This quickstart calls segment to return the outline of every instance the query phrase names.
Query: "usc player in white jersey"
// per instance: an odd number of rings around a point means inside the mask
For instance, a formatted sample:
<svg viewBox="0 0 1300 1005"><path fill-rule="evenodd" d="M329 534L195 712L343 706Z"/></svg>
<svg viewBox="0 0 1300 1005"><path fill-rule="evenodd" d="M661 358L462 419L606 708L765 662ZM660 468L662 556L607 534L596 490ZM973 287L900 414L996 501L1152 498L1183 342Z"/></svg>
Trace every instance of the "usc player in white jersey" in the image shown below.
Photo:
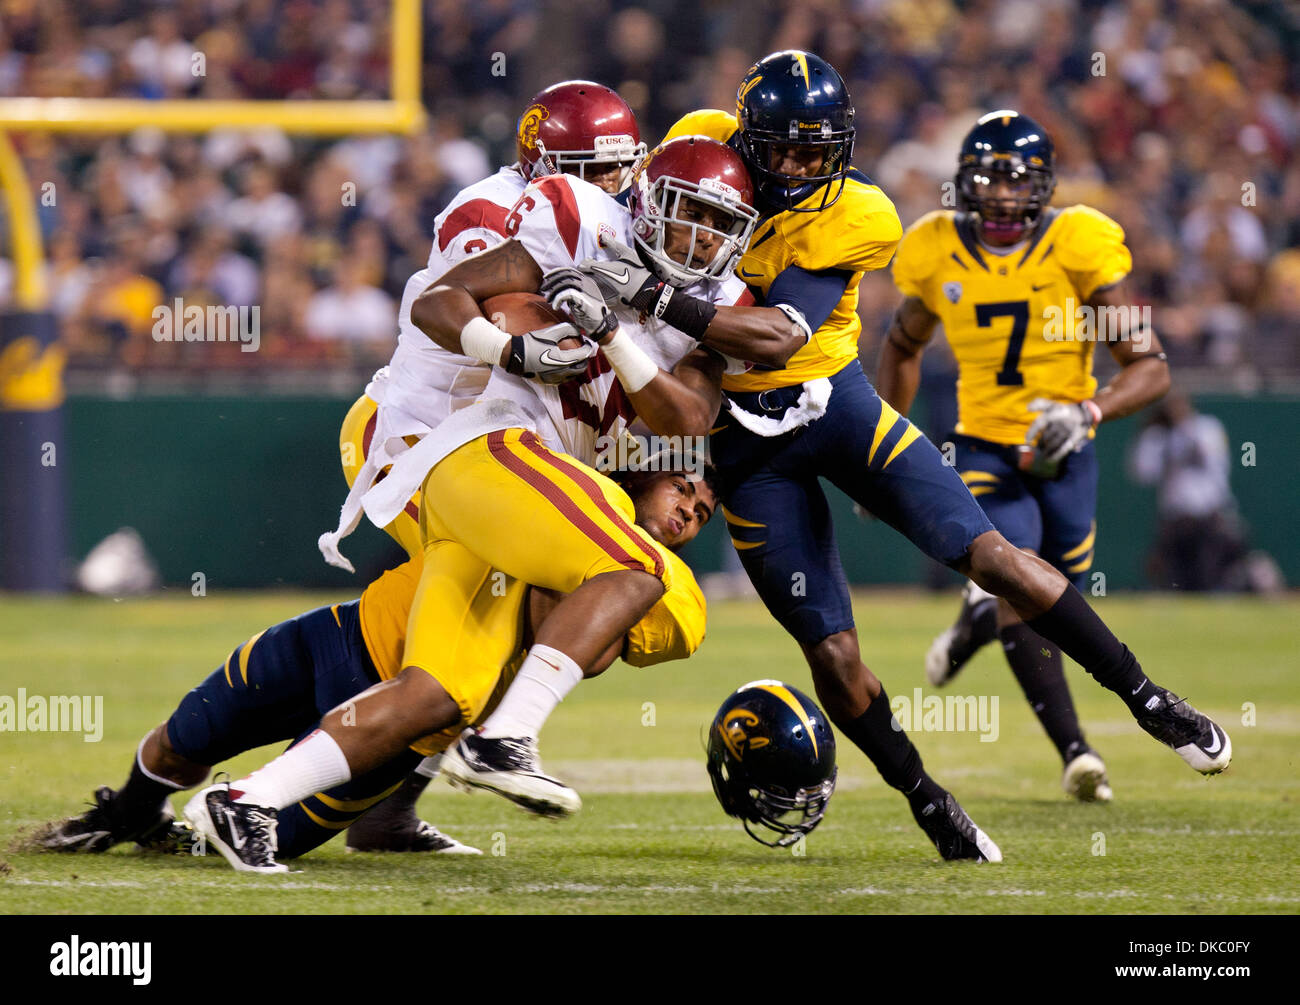
<svg viewBox="0 0 1300 1005"><path fill-rule="evenodd" d="M345 418L340 435L341 459L349 490L337 529L321 536L320 548L328 563L353 571L338 546L359 522L361 497L394 457L452 413L475 400L487 384L490 367L478 360L444 350L410 323L410 310L415 298L456 263L505 240L504 226L511 209L530 180L560 173L574 174L614 195L625 187L646 151L633 112L616 92L595 82L576 80L551 85L532 98L519 120L516 139L518 160L460 192L436 219L427 265L408 279L399 312L398 344L389 365L377 372ZM413 807L436 770L436 760L431 758L392 796L349 830L348 847L355 850L442 850L421 837L437 831L419 822ZM414 558L420 557L417 498L384 528Z"/></svg>

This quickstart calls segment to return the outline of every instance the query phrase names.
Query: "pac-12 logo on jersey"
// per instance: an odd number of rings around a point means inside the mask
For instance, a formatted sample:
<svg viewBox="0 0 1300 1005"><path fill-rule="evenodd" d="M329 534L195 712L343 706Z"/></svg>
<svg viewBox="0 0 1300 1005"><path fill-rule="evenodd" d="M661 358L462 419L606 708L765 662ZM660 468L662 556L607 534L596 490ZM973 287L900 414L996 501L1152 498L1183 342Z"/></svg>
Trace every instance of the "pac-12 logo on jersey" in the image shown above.
<svg viewBox="0 0 1300 1005"><path fill-rule="evenodd" d="M602 244L602 239L606 239L611 242L616 241L618 236L614 228L609 224L605 222L598 223L597 231L598 247Z"/></svg>
<svg viewBox="0 0 1300 1005"><path fill-rule="evenodd" d="M533 150L536 146L541 123L549 117L549 110L541 105L533 105L524 112L520 119L518 134L519 142L524 149Z"/></svg>
<svg viewBox="0 0 1300 1005"><path fill-rule="evenodd" d="M942 284L942 290L946 298L953 304L957 304L961 298L962 292L962 283L953 281Z"/></svg>

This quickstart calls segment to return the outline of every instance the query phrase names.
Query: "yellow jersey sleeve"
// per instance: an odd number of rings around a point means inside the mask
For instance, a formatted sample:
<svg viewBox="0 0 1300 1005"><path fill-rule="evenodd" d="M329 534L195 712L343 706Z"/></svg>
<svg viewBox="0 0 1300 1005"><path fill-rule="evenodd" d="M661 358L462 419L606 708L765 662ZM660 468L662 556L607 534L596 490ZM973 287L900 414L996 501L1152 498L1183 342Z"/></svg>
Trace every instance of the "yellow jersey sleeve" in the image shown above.
<svg viewBox="0 0 1300 1005"><path fill-rule="evenodd" d="M947 214L942 211L934 211L924 216L912 224L903 235L893 262L892 271L894 283L904 296L926 300L927 286L936 269L937 259L941 256L944 246L940 231L947 221Z"/></svg>
<svg viewBox="0 0 1300 1005"><path fill-rule="evenodd" d="M717 109L703 109L688 113L676 122L664 137L662 143L684 136L700 135L725 143L729 141L738 128L738 122L733 114Z"/></svg>
<svg viewBox="0 0 1300 1005"><path fill-rule="evenodd" d="M809 271L836 269L859 273L877 270L887 266L904 232L893 202L876 186L850 175L839 198L831 207L816 213L784 213L779 220L782 234L798 266ZM809 201L822 199L820 190L809 197Z"/></svg>
<svg viewBox="0 0 1300 1005"><path fill-rule="evenodd" d="M622 658L632 666L643 667L687 657L695 652L704 639L706 624L706 606L704 597L689 567L679 557L665 549L661 549L673 570L671 585L662 597L627 634Z"/></svg>
<svg viewBox="0 0 1300 1005"><path fill-rule="evenodd" d="M1086 301L1097 290L1116 283L1128 275L1132 267L1131 255L1124 242L1124 232L1121 226L1103 213L1083 205L1075 205L1062 210L1062 219L1054 236L1054 255L1065 270L1081 299Z"/></svg>
<svg viewBox="0 0 1300 1005"><path fill-rule="evenodd" d="M402 669L409 613L422 571L423 557L422 553L391 570L387 571L369 585L362 594L359 615L363 638L374 665L383 681L395 677Z"/></svg>

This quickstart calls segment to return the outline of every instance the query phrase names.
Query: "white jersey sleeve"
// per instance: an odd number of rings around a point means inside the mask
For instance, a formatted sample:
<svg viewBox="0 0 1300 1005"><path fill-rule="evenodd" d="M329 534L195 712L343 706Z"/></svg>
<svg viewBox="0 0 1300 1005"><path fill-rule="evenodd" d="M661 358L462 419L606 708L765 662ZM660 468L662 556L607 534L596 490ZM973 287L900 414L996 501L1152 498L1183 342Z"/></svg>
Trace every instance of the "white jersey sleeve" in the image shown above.
<svg viewBox="0 0 1300 1005"><path fill-rule="evenodd" d="M506 241L504 222L527 182L515 167L507 167L460 192L435 220L435 232L427 267L414 274L407 282L399 311L398 345L388 367L384 386L372 381L366 393L381 404L381 422L389 436L419 435L433 428L454 411L473 402L485 388L491 368L479 360L442 349L409 320L413 301L452 267L471 255Z"/></svg>
<svg viewBox="0 0 1300 1005"><path fill-rule="evenodd" d="M611 238L623 240L629 235L630 216L624 207L598 187L569 175L551 175L533 181L525 188L506 219L505 232L525 248L544 274L559 268L571 267L587 258L609 258L599 247L599 236L603 231Z"/></svg>
<svg viewBox="0 0 1300 1005"><path fill-rule="evenodd" d="M439 275L469 256L506 241L505 226L506 219L527 182L515 166L510 166L460 192L435 219L434 240L430 250L427 268Z"/></svg>

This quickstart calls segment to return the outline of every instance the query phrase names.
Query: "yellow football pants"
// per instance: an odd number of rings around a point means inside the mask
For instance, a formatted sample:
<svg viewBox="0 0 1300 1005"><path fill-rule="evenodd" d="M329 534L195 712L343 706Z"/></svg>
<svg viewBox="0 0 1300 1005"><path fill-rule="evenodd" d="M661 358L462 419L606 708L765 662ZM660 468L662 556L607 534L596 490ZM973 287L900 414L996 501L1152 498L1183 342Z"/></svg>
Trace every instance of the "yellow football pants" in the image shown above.
<svg viewBox="0 0 1300 1005"><path fill-rule="evenodd" d="M479 717L501 682L503 665L519 654L522 644L527 583L568 594L588 579L607 572L633 570L649 572L671 587L674 566L657 543L635 524L632 500L614 482L574 459L549 451L530 430L514 429L494 432L463 445L436 465L424 482L420 529L425 543L424 566L409 620L404 664L429 671L456 701L468 723Z"/></svg>

